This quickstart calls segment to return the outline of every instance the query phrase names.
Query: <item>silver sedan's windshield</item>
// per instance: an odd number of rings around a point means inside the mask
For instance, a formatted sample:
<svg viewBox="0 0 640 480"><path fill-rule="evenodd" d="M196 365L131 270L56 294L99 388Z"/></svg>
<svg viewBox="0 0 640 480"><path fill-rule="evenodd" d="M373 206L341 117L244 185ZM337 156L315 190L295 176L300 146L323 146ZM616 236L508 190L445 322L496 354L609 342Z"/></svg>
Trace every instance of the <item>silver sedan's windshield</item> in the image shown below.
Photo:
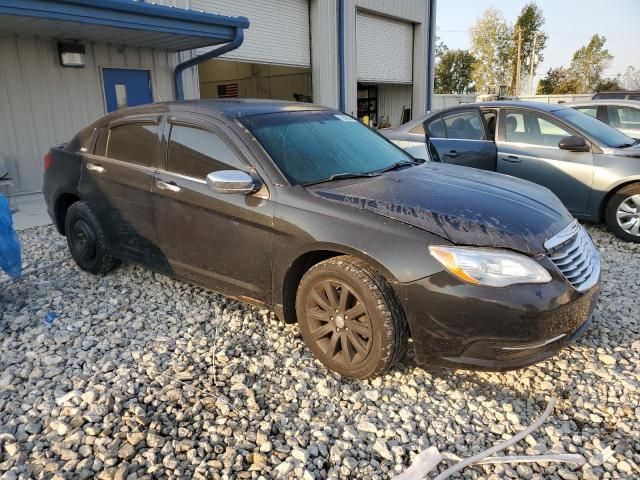
<svg viewBox="0 0 640 480"><path fill-rule="evenodd" d="M563 109L553 112L560 118L576 126L598 141L611 148L624 148L634 145L636 141L620 131L584 113L571 109Z"/></svg>

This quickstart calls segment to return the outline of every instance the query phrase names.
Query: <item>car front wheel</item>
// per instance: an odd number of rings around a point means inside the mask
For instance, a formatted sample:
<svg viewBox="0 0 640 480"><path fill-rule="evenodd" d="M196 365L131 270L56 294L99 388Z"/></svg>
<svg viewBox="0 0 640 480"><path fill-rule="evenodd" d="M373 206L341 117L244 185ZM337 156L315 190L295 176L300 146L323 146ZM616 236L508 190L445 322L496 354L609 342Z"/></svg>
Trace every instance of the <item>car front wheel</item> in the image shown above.
<svg viewBox="0 0 640 480"><path fill-rule="evenodd" d="M606 213L606 222L610 231L623 240L631 242L640 243L640 184L633 184L622 188L613 194L607 206Z"/></svg>
<svg viewBox="0 0 640 480"><path fill-rule="evenodd" d="M65 232L70 253L80 268L93 274L105 274L113 268L115 262L110 250L107 245L103 231L94 214L86 202L80 201L70 206L65 217Z"/></svg>
<svg viewBox="0 0 640 480"><path fill-rule="evenodd" d="M404 356L408 334L404 313L388 283L380 274L358 259L350 256L339 256L320 262L307 271L300 282L296 299L296 312L304 341L320 361L328 368L347 378L366 378L379 375Z"/></svg>

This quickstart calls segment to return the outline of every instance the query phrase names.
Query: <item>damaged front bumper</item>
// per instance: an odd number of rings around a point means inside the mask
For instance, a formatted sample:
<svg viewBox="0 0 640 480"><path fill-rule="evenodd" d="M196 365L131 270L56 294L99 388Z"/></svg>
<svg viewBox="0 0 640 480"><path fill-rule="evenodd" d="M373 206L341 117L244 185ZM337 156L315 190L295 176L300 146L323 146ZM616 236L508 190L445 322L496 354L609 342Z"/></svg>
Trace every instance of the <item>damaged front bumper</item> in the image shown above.
<svg viewBox="0 0 640 480"><path fill-rule="evenodd" d="M558 273L552 273L552 281L545 284L514 285L502 288L487 287L463 283L445 271L415 282L397 286L397 292L403 303L411 331L417 364L480 370L509 370L524 367L547 358L578 338L589 328L599 289L599 281L586 292L578 292Z"/></svg>

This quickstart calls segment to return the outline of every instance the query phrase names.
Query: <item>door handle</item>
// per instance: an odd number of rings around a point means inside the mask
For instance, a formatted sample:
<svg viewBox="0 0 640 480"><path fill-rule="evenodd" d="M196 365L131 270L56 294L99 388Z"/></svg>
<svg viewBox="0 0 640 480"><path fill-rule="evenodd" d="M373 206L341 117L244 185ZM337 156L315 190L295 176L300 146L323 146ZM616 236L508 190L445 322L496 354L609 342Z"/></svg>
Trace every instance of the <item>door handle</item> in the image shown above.
<svg viewBox="0 0 640 480"><path fill-rule="evenodd" d="M180 187L173 182L156 181L156 186L161 190L171 191L172 192L177 193L181 192L181 187Z"/></svg>
<svg viewBox="0 0 640 480"><path fill-rule="evenodd" d="M509 155L503 158L504 161L511 163L520 163L521 161L522 160L518 157L514 155Z"/></svg>
<svg viewBox="0 0 640 480"><path fill-rule="evenodd" d="M459 156L459 153L455 150L450 150L449 152L445 153L445 156L453 158L455 158Z"/></svg>
<svg viewBox="0 0 640 480"><path fill-rule="evenodd" d="M105 172L105 168L98 164L88 163L86 166L87 170L97 173L103 173Z"/></svg>

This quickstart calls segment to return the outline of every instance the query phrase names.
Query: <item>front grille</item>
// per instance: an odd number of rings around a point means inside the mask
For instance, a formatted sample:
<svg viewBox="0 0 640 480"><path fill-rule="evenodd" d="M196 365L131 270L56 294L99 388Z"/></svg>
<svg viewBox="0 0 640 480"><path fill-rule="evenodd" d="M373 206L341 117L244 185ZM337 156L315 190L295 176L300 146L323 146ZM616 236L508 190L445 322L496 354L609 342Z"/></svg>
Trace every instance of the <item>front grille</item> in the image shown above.
<svg viewBox="0 0 640 480"><path fill-rule="evenodd" d="M600 273L600 257L586 230L575 221L546 242L547 254L549 258L556 266L568 281L579 291L585 291L592 287L598 280Z"/></svg>

